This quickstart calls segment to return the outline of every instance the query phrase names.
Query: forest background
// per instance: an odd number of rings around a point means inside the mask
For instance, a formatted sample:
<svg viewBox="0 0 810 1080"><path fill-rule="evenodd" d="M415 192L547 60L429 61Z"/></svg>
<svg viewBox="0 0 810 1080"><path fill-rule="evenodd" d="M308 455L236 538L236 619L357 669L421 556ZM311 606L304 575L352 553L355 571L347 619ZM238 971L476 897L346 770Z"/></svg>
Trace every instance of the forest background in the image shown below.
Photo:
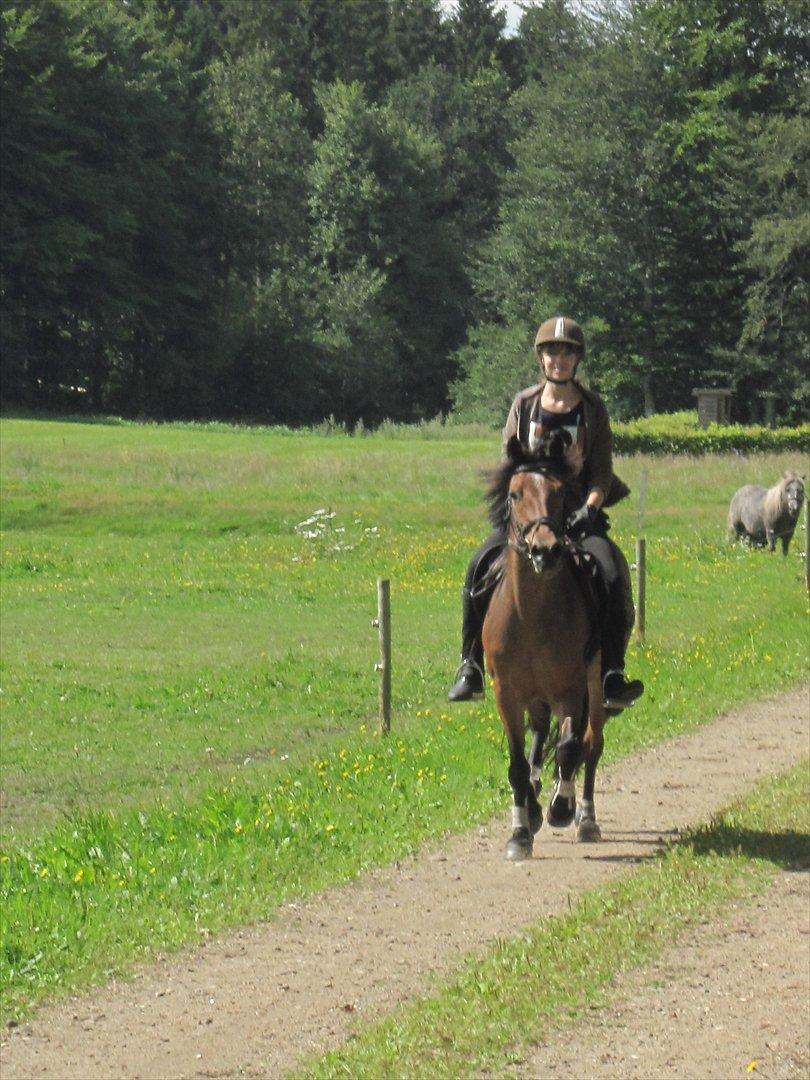
<svg viewBox="0 0 810 1080"><path fill-rule="evenodd" d="M691 407L696 386L728 386L734 391L737 419L804 420L808 390L808 52L810 13L806 0L538 0L528 3L514 35L494 0L272 0L0 0L2 85L2 390L4 407L111 412L143 418L209 418L302 426L330 416L352 428L450 415L456 419L500 423L516 389L534 380L533 331L548 314L567 313L583 322L589 344L587 373L618 419Z"/></svg>

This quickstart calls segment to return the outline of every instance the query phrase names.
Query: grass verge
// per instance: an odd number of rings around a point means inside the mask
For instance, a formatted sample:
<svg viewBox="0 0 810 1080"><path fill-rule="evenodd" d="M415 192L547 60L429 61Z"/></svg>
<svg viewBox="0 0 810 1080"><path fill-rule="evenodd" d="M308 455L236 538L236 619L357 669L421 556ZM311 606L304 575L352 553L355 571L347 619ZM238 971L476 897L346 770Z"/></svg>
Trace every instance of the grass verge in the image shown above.
<svg viewBox="0 0 810 1080"><path fill-rule="evenodd" d="M583 1007L603 1005L616 977L655 958L691 925L719 915L724 906L764 890L778 868L807 867L810 832L810 761L781 777L762 781L751 796L740 800L706 825L692 830L653 863L620 880L587 892L570 914L541 922L518 938L502 941L484 958L471 958L460 976L431 995L415 1001L378 1024L360 1031L345 1048L304 1064L291 1075L304 1078L458 1077L479 1075L522 1076L525 1056L545 1029L573 1019Z"/></svg>

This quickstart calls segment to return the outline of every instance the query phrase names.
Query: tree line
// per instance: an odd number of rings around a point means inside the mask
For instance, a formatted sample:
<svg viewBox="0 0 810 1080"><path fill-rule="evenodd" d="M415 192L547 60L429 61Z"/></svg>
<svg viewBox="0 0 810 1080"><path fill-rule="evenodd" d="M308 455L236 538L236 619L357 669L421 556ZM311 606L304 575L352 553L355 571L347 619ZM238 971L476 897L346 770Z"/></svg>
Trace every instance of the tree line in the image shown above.
<svg viewBox="0 0 810 1080"><path fill-rule="evenodd" d="M759 419L767 394L780 420L804 418L808 391L808 5L798 0L527 0L517 33L509 37L495 0L458 0L449 13L433 0L0 0L2 20L2 263L0 267L2 392L6 406L77 407L154 418L213 418L305 425L331 415L347 424L416 420L450 411L464 419L499 421L516 389L534 380L533 330L548 314L567 313L583 322L588 340L588 375L620 418L691 406L696 385L732 387L741 419Z"/></svg>

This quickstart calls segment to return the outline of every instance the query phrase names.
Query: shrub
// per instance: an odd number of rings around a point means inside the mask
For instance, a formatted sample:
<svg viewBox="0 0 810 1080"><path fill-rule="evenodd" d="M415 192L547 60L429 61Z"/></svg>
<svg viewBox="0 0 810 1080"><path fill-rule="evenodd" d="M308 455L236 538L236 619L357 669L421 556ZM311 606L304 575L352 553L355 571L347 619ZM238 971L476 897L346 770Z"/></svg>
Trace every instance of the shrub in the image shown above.
<svg viewBox="0 0 810 1080"><path fill-rule="evenodd" d="M669 414L662 414L613 425L614 451L623 454L645 453L652 454L668 454L747 453L800 451L807 452L810 447L810 423L796 427L770 428L758 425L743 426L738 424L728 425L711 424L705 429L698 426L697 415L692 410Z"/></svg>

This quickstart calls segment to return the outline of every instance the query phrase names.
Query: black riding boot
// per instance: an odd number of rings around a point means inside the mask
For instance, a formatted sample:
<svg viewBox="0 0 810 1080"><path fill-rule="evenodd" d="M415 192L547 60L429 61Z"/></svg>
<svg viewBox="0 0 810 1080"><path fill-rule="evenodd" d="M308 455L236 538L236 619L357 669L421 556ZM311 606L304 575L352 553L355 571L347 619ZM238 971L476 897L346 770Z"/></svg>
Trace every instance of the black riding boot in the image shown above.
<svg viewBox="0 0 810 1080"><path fill-rule="evenodd" d="M601 668L604 706L611 708L624 708L632 706L644 691L644 685L639 679L627 680L624 671L626 628L622 607L611 597L608 601L604 613L602 629L602 663Z"/></svg>
<svg viewBox="0 0 810 1080"><path fill-rule="evenodd" d="M612 542L603 534L584 537L581 544L597 562L600 572L596 582L600 609L601 665L603 700L605 707L620 709L631 706L644 693L644 684L639 680L627 680L624 673L625 650L630 628L628 621L632 622L632 609L628 602Z"/></svg>
<svg viewBox="0 0 810 1080"><path fill-rule="evenodd" d="M483 616L470 588L466 587L462 591L462 654L461 661L454 684L449 691L448 698L451 702L478 700L484 698L483 648L481 642L481 634L483 623Z"/></svg>

